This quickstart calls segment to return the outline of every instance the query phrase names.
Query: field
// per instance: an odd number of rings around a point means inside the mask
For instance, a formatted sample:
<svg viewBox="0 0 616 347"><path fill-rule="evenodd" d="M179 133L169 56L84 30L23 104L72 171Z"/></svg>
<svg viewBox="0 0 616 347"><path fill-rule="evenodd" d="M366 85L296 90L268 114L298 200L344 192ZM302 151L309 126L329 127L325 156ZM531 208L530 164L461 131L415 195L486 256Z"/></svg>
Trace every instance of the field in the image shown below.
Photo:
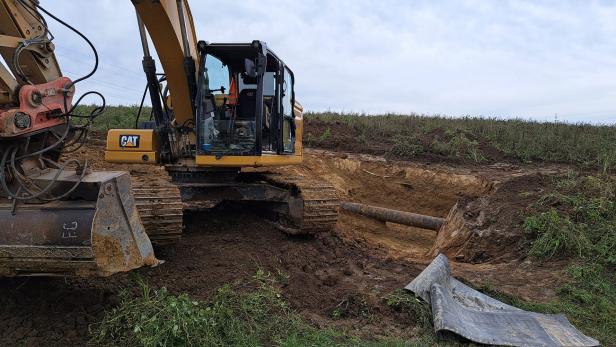
<svg viewBox="0 0 616 347"><path fill-rule="evenodd" d="M565 163L581 169L595 168L604 173L616 169L616 126L594 126L586 124L544 123L520 120L504 120L477 118L453 118L417 115L389 115L369 116L354 114L320 113L309 113L306 117L308 121L308 134L306 141L310 146L344 150L360 149L361 151L386 155L393 158L406 160L423 159L446 159L477 163L491 163L499 161L526 163Z"/></svg>
<svg viewBox="0 0 616 347"><path fill-rule="evenodd" d="M285 174L318 177L333 184L345 200L448 218L449 227L458 231L456 239L444 241L434 232L342 213L335 232L311 238L289 237L265 222L256 212L224 204L206 212L185 216L186 232L178 245L158 250L165 265L114 276L109 279L0 279L0 328L2 345L69 344L167 346L198 345L359 346L405 346L466 345L461 342L438 342L431 330L429 311L424 303L402 290L440 251L449 256L455 276L474 287L518 307L541 312L562 313L583 332L600 340L604 346L616 346L616 177L616 135L614 127L469 118L456 119L413 115L364 116L348 114L312 113L306 114L305 162L297 167L277 169ZM147 177L153 169L143 166L111 165L100 160L105 128L134 126L136 115L135 107L115 107L96 120L92 143L78 154L89 159L94 170L114 169L129 170L133 176Z"/></svg>
<svg viewBox="0 0 616 347"><path fill-rule="evenodd" d="M537 122L518 119L506 120L467 117L463 118L453 118L412 114L408 115L380 115L370 116L358 114L318 113L307 113L305 117L307 124L305 143L310 147L384 155L392 159L405 160L446 160L454 163L467 162L481 164L503 161L521 163L565 163L576 169L592 169L602 173L612 172L616 167L616 126L596 126L582 123L578 124ZM111 128L134 128L138 107L112 107L96 122L94 128L101 131ZM139 120L149 119L150 109L144 108ZM84 113L94 107L87 106L82 109Z"/></svg>

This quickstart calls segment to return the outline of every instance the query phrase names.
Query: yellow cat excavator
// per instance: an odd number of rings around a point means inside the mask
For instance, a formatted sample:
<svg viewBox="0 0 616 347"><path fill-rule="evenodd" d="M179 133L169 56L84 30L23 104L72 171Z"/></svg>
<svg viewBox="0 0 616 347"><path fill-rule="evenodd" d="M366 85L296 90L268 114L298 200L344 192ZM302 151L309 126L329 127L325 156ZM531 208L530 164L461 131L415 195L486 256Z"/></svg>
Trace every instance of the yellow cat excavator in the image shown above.
<svg viewBox="0 0 616 347"><path fill-rule="evenodd" d="M84 35L42 7L37 0L0 0L0 53L7 65L0 64L0 276L55 275L102 276L158 263L151 244L171 244L181 236L183 209L203 201L234 201L260 210L282 230L292 234L310 234L330 230L337 221L338 200L334 188L323 182L254 170L245 173L243 168L300 164L302 159L302 107L295 101L293 72L263 41L243 44L197 42L190 8L186 0L132 0L137 15L144 55L142 62L152 107L149 119L136 124L135 129L113 129L108 132L105 159L110 162L164 165L170 177L161 182L146 176L132 182L126 172L92 172L86 164L69 155L85 144L90 124L104 111L104 97L95 91L86 93L73 102L76 85L94 74L98 65L96 49ZM52 18L82 37L94 51L97 63L88 75L72 80L62 75L54 53L53 36L47 27L46 17ZM77 110L82 99L89 94L101 97L101 105L85 115ZM148 44L148 34L155 47L163 70L158 72Z"/></svg>
<svg viewBox="0 0 616 347"><path fill-rule="evenodd" d="M293 71L263 42L258 40L243 44L197 41L191 13L187 2L182 0L150 1L132 1L137 11L144 55L143 65L152 107L152 121L141 122L139 128L108 131L105 160L119 163L156 163L165 165L170 177L169 185L153 186L147 178L133 189L148 234L154 243L172 243L181 233L181 207L196 201L234 201L260 209L265 217L275 220L280 229L293 234L311 234L331 229L336 222L338 203L334 188L324 183L298 177L242 171L242 168L299 164L302 160L302 107L295 100ZM154 45L164 72L158 74L148 44L148 33Z"/></svg>

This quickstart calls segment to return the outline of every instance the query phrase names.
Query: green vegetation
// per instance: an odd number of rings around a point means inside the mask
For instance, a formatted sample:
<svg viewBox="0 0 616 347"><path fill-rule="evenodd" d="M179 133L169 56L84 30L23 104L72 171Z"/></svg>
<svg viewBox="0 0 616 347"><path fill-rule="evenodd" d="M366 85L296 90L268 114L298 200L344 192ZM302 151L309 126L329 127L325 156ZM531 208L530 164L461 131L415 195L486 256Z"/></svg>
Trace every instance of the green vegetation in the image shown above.
<svg viewBox="0 0 616 347"><path fill-rule="evenodd" d="M118 128L123 129L129 128L134 128L139 106L108 106L103 114L94 120L93 125L94 130L101 131L106 131L109 129ZM84 105L77 108L76 113L82 115L87 115L97 106L91 105ZM150 120L149 119L151 108L145 106L141 113L140 121ZM73 122L80 123L80 119L73 119Z"/></svg>
<svg viewBox="0 0 616 347"><path fill-rule="evenodd" d="M321 141L324 141L328 139L331 135L331 128L328 127L319 137L320 142Z"/></svg>
<svg viewBox="0 0 616 347"><path fill-rule="evenodd" d="M578 257L588 261L604 263L611 266L616 265L616 180L610 176L587 176L571 173L566 177L557 179L555 183L555 191L544 195L532 206L538 211L525 219L524 228L532 240L530 254L540 258L549 258L565 255Z"/></svg>
<svg viewBox="0 0 616 347"><path fill-rule="evenodd" d="M438 116L412 115L380 115L370 116L358 114L330 113L306 113L306 145L326 148L339 143L345 149L375 151L403 159L410 159L423 155L430 155L480 162L508 159L527 161L537 161L567 163L584 168L596 168L603 173L616 170L616 126L594 126L587 124L545 123L517 119L503 120L473 117L453 118ZM134 128L138 107L134 106L110 106L103 115L97 118L94 123L94 130L105 131L110 128ZM145 107L140 120L149 120L150 108ZM85 114L95 106L80 106L79 113ZM341 131L347 132L346 137L341 138Z"/></svg>
<svg viewBox="0 0 616 347"><path fill-rule="evenodd" d="M433 325L431 309L429 305L417 296L403 289L398 289L385 298L386 304L395 310L404 314L415 323L426 331L426 333L430 333Z"/></svg>
<svg viewBox="0 0 616 347"><path fill-rule="evenodd" d="M545 194L532 206L533 212L524 220L524 228L530 240L529 254L541 259L560 258L564 257L573 258L575 265L569 267L566 271L572 282L560 288L558 302L543 304L531 304L508 298L509 302L521 308L552 313L564 312L573 323L587 333L607 345L616 345L616 179L611 176L589 176L571 173L564 177L555 178L554 191Z"/></svg>
<svg viewBox="0 0 616 347"><path fill-rule="evenodd" d="M209 302L195 301L185 294L175 296L168 293L166 289L153 290L141 282L141 297L134 298L127 292L122 293L122 304L108 313L102 322L95 327L93 343L100 344L146 346L225 346L229 345L242 346L275 345L287 346L316 344L321 345L332 345L342 337L333 332L311 329L291 310L274 285L272 277L260 271L249 286L252 290L245 292L240 291L236 286L226 285L219 289Z"/></svg>
<svg viewBox="0 0 616 347"><path fill-rule="evenodd" d="M439 116L409 115L389 115L369 116L357 114L328 113L306 113L307 127L306 133L312 135L307 142L309 146L327 147L331 146L331 141L322 141L317 130L332 126L332 138L337 137L336 130L349 132L342 147L349 150L360 147L362 143L370 143L372 149L377 143L381 145L381 152L405 159L410 159L419 155L431 155L472 160L476 162L506 158L524 161L536 161L568 163L585 168L597 168L603 172L616 169L616 126L594 126L586 124L544 123L517 119L509 120L490 119L473 117L451 118Z"/></svg>
<svg viewBox="0 0 616 347"><path fill-rule="evenodd" d="M425 338L414 341L365 341L334 330L314 328L291 309L278 288L278 276L258 271L252 281L225 285L221 288L207 301L194 300L186 294L176 296L169 293L165 288L154 290L142 282L138 282L142 292L136 297L127 291L121 293L121 304L107 313L101 322L92 327L92 345L165 346L364 346L424 346L432 343Z"/></svg>

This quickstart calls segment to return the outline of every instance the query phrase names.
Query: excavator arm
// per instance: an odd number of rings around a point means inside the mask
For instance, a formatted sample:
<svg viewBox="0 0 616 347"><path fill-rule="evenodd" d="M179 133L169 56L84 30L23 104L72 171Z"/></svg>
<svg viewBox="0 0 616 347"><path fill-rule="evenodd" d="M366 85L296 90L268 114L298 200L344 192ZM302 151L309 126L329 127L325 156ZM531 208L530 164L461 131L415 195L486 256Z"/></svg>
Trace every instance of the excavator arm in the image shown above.
<svg viewBox="0 0 616 347"><path fill-rule="evenodd" d="M147 0L132 0L138 15L142 42L144 49L144 67L146 75L152 72L146 62L151 57L144 31L142 25L146 28L153 42L166 78L168 88L173 92L172 105L176 123L181 124L193 118L194 110L193 102L196 90L196 68L198 63L197 40L192 15L187 1L179 0L163 0L159 1Z"/></svg>
<svg viewBox="0 0 616 347"><path fill-rule="evenodd" d="M165 0L161 1L143 0L133 0L132 2L136 10L143 53L142 65L146 76L148 89L152 106L152 114L156 124L152 129L135 132L111 131L112 139L120 139L117 144L118 152L114 155L122 157L131 156L148 159L145 161L158 162L160 158L164 162L173 162L186 155L186 135L178 130L193 119L196 90L196 68L198 63L197 44L192 15L188 3L182 0ZM139 148L139 152L130 153L130 147L119 148L120 144L125 142L126 136L156 138L156 147L151 145L155 143L150 140L148 148ZM152 40L164 72L163 74L157 73L155 62L150 52L148 40L148 32ZM161 89L161 82L166 82L166 90L172 92L172 98Z"/></svg>
<svg viewBox="0 0 616 347"><path fill-rule="evenodd" d="M36 11L34 0L14 0L12 1L0 1L0 54L6 62L11 62L8 67L0 64L0 105L14 101L19 83L26 82L33 84L43 84L57 79L62 76L60 68L54 53L54 46L49 37L46 27L45 19ZM17 77L17 81L13 76Z"/></svg>
<svg viewBox="0 0 616 347"><path fill-rule="evenodd" d="M131 181L127 172L90 172L86 162L81 162L69 154L84 144L90 123L105 107L97 107L89 116L75 115L72 101L76 83L91 75L72 81L62 75L54 51L53 37L40 11L52 16L35 0L0 0L0 54L7 65L0 63L0 225L0 276L70 275L87 276L105 276L143 266L157 264L152 247L139 216L131 190ZM78 116L83 122L73 122ZM99 94L94 91L83 94Z"/></svg>
<svg viewBox="0 0 616 347"><path fill-rule="evenodd" d="M18 85L18 84L9 71L4 65L0 63L0 105L8 104L14 99Z"/></svg>

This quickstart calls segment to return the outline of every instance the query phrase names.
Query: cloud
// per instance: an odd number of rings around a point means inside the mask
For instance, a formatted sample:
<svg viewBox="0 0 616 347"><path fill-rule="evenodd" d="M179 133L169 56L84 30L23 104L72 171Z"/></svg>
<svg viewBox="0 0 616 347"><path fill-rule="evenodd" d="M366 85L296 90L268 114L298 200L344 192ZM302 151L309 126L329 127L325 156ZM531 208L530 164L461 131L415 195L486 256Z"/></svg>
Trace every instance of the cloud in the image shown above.
<svg viewBox="0 0 616 347"><path fill-rule="evenodd" d="M564 120L616 122L616 58L613 53L616 42L616 5L606 1L448 0L439 1L369 0L308 1L296 2L273 0L224 1L190 1L199 38L212 42L248 42L254 39L265 40L295 72L298 98L310 110L339 110L376 113L383 112L445 114L454 116L471 115L552 119L556 113ZM138 103L145 82L141 69L141 51L134 12L130 1L113 0L80 2L87 6L60 0L46 0L43 5L87 34L96 45L101 56L100 73L79 88L103 90L111 103ZM91 54L79 38L53 23L62 68L71 76L87 71L91 63Z"/></svg>

